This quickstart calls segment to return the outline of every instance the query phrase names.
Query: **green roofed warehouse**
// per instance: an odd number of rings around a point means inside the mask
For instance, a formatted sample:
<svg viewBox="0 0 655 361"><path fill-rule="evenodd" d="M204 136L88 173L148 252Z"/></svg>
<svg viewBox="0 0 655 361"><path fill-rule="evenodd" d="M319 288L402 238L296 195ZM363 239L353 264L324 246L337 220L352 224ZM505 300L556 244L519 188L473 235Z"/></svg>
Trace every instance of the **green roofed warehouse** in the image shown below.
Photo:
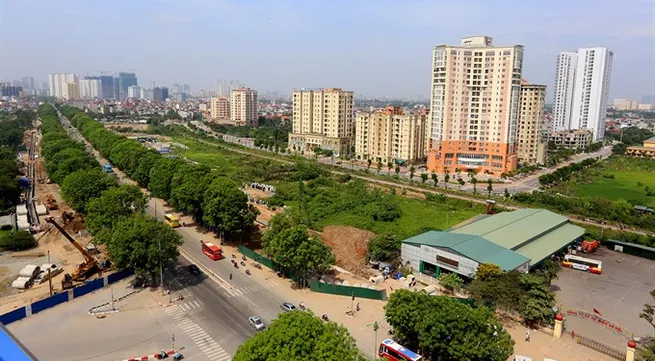
<svg viewBox="0 0 655 361"><path fill-rule="evenodd" d="M514 211L501 213L484 217L448 231L430 231L407 239L402 242L401 258L404 265L410 265L413 270L429 276L438 277L442 271L455 273L468 278L473 277L479 264L486 263L496 264L504 271L518 270L526 272L554 254L581 240L584 234L584 229L570 223L568 218L543 209L522 209Z"/></svg>

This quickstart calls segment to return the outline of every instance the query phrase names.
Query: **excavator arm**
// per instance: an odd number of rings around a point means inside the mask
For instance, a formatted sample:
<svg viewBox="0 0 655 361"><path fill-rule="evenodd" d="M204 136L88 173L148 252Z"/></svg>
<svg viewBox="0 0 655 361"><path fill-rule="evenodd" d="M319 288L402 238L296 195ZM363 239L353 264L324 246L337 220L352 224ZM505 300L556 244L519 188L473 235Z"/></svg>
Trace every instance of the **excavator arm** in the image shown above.
<svg viewBox="0 0 655 361"><path fill-rule="evenodd" d="M80 253L84 256L86 262L89 263L93 262L97 262L95 258L92 256L76 241L56 222L52 216L50 216L45 218L46 222L52 224L68 241L75 246Z"/></svg>

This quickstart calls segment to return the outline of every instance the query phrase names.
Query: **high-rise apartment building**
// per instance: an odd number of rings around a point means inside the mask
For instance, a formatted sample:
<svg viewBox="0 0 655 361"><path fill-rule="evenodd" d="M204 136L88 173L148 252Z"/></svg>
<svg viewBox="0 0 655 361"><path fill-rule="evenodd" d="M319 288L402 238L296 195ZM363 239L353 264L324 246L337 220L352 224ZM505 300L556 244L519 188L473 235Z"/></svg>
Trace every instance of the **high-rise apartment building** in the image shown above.
<svg viewBox="0 0 655 361"><path fill-rule="evenodd" d="M190 86L187 84L183 84L181 88L181 92L184 94L190 95Z"/></svg>
<svg viewBox="0 0 655 361"><path fill-rule="evenodd" d="M242 86L239 81L234 80L230 80L220 79L217 83L217 96L225 96L229 97L233 89L237 89L242 87Z"/></svg>
<svg viewBox="0 0 655 361"><path fill-rule="evenodd" d="M154 96L153 89L149 88L141 88L141 93L140 98L146 100L154 100Z"/></svg>
<svg viewBox="0 0 655 361"><path fill-rule="evenodd" d="M251 125L256 124L258 115L257 107L258 103L257 91L249 88L240 88L231 90L229 103L230 111L230 121L235 125Z"/></svg>
<svg viewBox="0 0 655 361"><path fill-rule="evenodd" d="M129 86L127 90L127 97L130 98L137 98L137 99L141 97L141 87L140 87L136 85L131 85L133 86Z"/></svg>
<svg viewBox="0 0 655 361"><path fill-rule="evenodd" d="M153 100L155 101L162 102L169 98L169 93L168 88L164 87L156 87L152 89L153 95Z"/></svg>
<svg viewBox="0 0 655 361"><path fill-rule="evenodd" d="M517 139L518 137L517 152L518 162L526 164L545 164L546 157L547 143L544 139L543 135L544 113L546 90L546 86L542 85L530 84L524 81L521 86L520 109L519 121Z"/></svg>
<svg viewBox="0 0 655 361"><path fill-rule="evenodd" d="M293 98L292 133L289 134L289 147L298 151L312 151L316 148L333 151L336 156L350 154L353 143L353 133L354 129L353 116L353 107L354 91L345 91L339 88L327 88L325 89L310 89L294 90Z"/></svg>
<svg viewBox="0 0 655 361"><path fill-rule="evenodd" d="M563 52L558 55L556 70L556 77L554 85L553 104L553 130L559 130L570 129L570 123L572 111L573 97L578 54L575 52Z"/></svg>
<svg viewBox="0 0 655 361"><path fill-rule="evenodd" d="M492 38L484 36L476 36L462 39L460 46L439 45L434 48L433 54L430 114L427 127L428 144L430 148L428 156L428 169L437 172L461 170L470 170L498 175L515 169L517 164L517 138L523 54L523 46L518 45L499 47L492 45Z"/></svg>
<svg viewBox="0 0 655 361"><path fill-rule="evenodd" d="M604 132L613 57L613 52L603 47L580 48L576 53L561 53L558 58L556 73L555 88L553 103L554 115L554 126L556 130L586 129L592 132L593 141L604 139Z"/></svg>
<svg viewBox="0 0 655 361"><path fill-rule="evenodd" d="M136 77L135 73L120 72L117 77L118 83L118 87L117 91L118 91L117 99L123 99L127 98L128 94L127 95L127 90L129 86L134 86L138 85L137 77Z"/></svg>
<svg viewBox="0 0 655 361"><path fill-rule="evenodd" d="M79 81L73 81L75 82L70 82L66 83L66 91L64 95L63 96L64 99L79 99L81 98L80 93Z"/></svg>
<svg viewBox="0 0 655 361"><path fill-rule="evenodd" d="M102 98L102 90L101 81L98 79L89 79L88 78L79 80L79 98Z"/></svg>
<svg viewBox="0 0 655 361"><path fill-rule="evenodd" d="M70 98L68 91L68 83L74 82L78 82L78 75L71 73L54 73L49 75L49 83L50 95L54 97L61 98Z"/></svg>
<svg viewBox="0 0 655 361"><path fill-rule="evenodd" d="M22 86L24 90L36 90L34 77L23 77L21 81L21 86Z"/></svg>
<svg viewBox="0 0 655 361"><path fill-rule="evenodd" d="M357 158L363 160L371 159L373 163L382 162L386 168L388 162L396 164L422 159L425 155L425 130L426 116L422 114L404 114L403 108L393 107L386 107L385 109L371 112L358 112L355 118L355 153Z"/></svg>
<svg viewBox="0 0 655 361"><path fill-rule="evenodd" d="M211 118L218 123L230 123L230 103L228 98L224 96L219 96L214 98L211 98L210 105Z"/></svg>

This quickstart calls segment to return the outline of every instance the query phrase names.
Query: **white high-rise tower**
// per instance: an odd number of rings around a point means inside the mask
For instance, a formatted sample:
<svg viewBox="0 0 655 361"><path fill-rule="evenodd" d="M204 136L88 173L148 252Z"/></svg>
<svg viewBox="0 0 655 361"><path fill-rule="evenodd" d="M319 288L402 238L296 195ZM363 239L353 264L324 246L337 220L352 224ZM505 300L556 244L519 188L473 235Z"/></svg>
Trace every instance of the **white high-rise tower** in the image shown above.
<svg viewBox="0 0 655 361"><path fill-rule="evenodd" d="M555 129L587 129L593 133L593 142L598 141L604 138L604 131L613 57L613 52L603 47L580 48L576 54L568 53L560 54L556 73L555 90L555 95L553 104ZM573 84L570 83L573 77Z"/></svg>

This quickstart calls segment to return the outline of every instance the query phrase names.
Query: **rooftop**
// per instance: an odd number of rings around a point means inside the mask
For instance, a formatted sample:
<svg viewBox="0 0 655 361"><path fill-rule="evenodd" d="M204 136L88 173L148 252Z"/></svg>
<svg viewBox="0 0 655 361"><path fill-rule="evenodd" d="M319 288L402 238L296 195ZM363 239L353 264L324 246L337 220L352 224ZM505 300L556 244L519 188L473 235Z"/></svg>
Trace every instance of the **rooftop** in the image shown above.
<svg viewBox="0 0 655 361"><path fill-rule="evenodd" d="M442 248L447 248L466 257L474 260L479 263L490 263L498 265L501 269L507 271L515 269L529 261L530 259L515 252L502 247L479 236L474 235L435 231L429 231L424 233L410 238L402 242L415 245L424 245Z"/></svg>

